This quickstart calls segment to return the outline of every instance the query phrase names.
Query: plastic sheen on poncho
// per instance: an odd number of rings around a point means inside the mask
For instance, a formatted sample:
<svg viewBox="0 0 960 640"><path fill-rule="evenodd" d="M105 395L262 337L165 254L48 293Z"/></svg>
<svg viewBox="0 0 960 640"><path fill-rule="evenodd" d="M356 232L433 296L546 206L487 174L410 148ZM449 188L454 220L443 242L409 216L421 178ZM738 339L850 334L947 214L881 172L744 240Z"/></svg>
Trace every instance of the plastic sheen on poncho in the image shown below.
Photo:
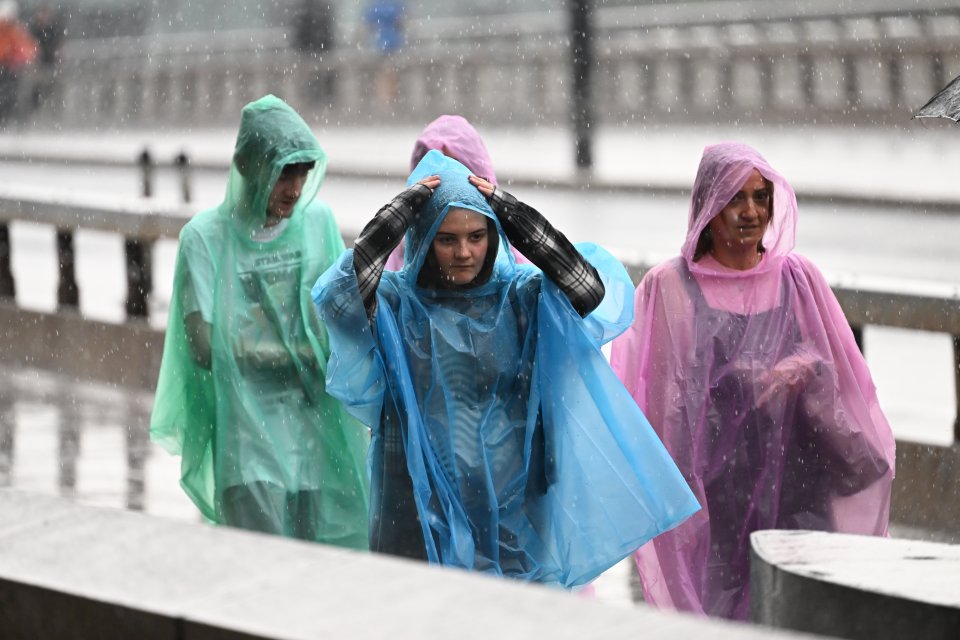
<svg viewBox="0 0 960 640"><path fill-rule="evenodd" d="M326 169L326 157L307 124L283 101L269 95L244 107L224 203L196 215L181 231L165 347L151 423L151 437L173 454L182 455L181 485L206 518L211 521L363 549L367 548L368 483L366 472L367 431L324 391L329 342L308 294L314 281L345 249L330 208L315 198ZM264 228L268 198L285 164L315 162L291 215L273 239L253 239ZM208 336L187 325L208 327Z"/></svg>
<svg viewBox="0 0 960 640"><path fill-rule="evenodd" d="M651 269L636 291L634 325L614 342L611 361L615 371L651 421L704 508L684 524L642 548L636 556L647 603L743 620L749 613L749 533L761 529L803 529L886 535L894 460L894 437L877 401L874 384L838 302L818 269L793 251L798 211L793 188L753 149L741 144L723 143L705 149L693 190L686 241L681 256ZM696 262L693 258L701 232L737 193L755 168L773 185L773 214L761 243L766 250L757 267L741 272L723 267L709 253Z"/></svg>
<svg viewBox="0 0 960 640"><path fill-rule="evenodd" d="M416 140L410 160L409 170L413 171L422 158L431 150L437 150L461 163L476 175L496 185L497 179L491 158L485 144L476 129L464 117L457 115L441 115L426 126ZM392 253L386 265L387 270L398 271L403 267L404 259L405 243L401 243ZM517 251L513 250L514 259L519 264L526 264L530 262Z"/></svg>
<svg viewBox="0 0 960 640"><path fill-rule="evenodd" d="M699 507L659 440L602 355L599 347L630 324L632 284L622 265L600 247L579 244L578 249L600 272L607 290L601 305L584 320L575 311L564 294L537 267L515 265L499 222L481 194L467 180L469 169L435 151L427 154L410 177L409 184L436 173L442 181L407 233L407 262L400 272L385 272L379 287L374 330L368 322L357 286L351 250L316 283L314 298L331 334L328 391L343 400L360 420L373 428L372 520L392 506L383 504L379 468L385 422L399 423L427 557L433 563L566 586L585 584L653 537L687 518ZM490 279L469 289L425 289L415 284L435 234L451 207L463 207L495 221L500 246Z"/></svg>

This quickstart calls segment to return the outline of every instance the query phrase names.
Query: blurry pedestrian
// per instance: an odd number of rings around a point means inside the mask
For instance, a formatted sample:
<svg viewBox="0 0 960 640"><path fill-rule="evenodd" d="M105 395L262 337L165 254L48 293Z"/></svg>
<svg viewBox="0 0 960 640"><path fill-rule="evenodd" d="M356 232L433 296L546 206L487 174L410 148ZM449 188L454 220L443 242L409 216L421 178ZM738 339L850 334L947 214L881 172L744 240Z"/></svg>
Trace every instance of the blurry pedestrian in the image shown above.
<svg viewBox="0 0 960 640"><path fill-rule="evenodd" d="M497 186L497 179L490 155L479 133L464 117L457 115L442 115L428 124L417 138L409 163L409 171L413 171L425 154L431 150L437 150L463 164L475 175L483 178L492 184ZM391 253L386 265L386 270L399 271L403 265L405 243L401 241L400 245ZM513 247L510 248L518 264L525 264L530 262Z"/></svg>
<svg viewBox="0 0 960 640"><path fill-rule="evenodd" d="M294 44L305 60L305 66L311 74L306 90L311 102L316 105L322 101L329 105L335 103L336 77L331 65L331 57L336 41L334 30L334 11L329 0L301 0L294 17Z"/></svg>
<svg viewBox="0 0 960 640"><path fill-rule="evenodd" d="M58 68L60 63L62 43L65 34L64 26L56 9L48 4L43 4L35 13L30 22L30 31L38 44L39 50L38 62L40 75L34 88L32 97L34 109L40 108L45 101L55 92Z"/></svg>
<svg viewBox="0 0 960 640"><path fill-rule="evenodd" d="M151 425L151 436L174 454L182 455L181 484L208 520L232 526L361 549L367 549L367 429L352 419L324 388L329 350L327 335L308 296L313 282L344 251L343 241L329 207L314 198L326 171L326 156L305 121L281 99L269 95L244 107L224 202L193 217L181 233L166 340Z"/></svg>
<svg viewBox="0 0 960 640"><path fill-rule="evenodd" d="M371 549L459 568L570 587L588 582L654 536L678 524L698 508L684 480L600 351L600 344L629 326L631 281L618 261L594 244L575 247L540 214L438 151L427 152L408 180L408 189L379 211L347 253L320 278L313 297L330 332L331 356L326 388L374 431L371 447ZM406 263L400 272L383 271L386 259L406 232ZM538 266L516 265L508 248L512 242Z"/></svg>
<svg viewBox="0 0 960 640"><path fill-rule="evenodd" d="M404 44L404 30L406 15L406 4L401 0L374 0L367 6L364 16L364 22L372 37L373 48L380 57L376 80L376 93L382 105L391 105L399 96L399 74L394 58Z"/></svg>
<svg viewBox="0 0 960 640"><path fill-rule="evenodd" d="M614 342L611 363L677 462L703 509L682 525L641 548L636 557L647 603L726 618L745 619L749 612L750 532L762 529L807 529L883 536L887 531L894 458L894 437L879 405L870 374L839 304L820 272L809 260L793 252L798 214L794 189L755 150L743 144L727 143L706 147L694 185L682 255L650 270L636 291L634 326Z"/></svg>
<svg viewBox="0 0 960 640"><path fill-rule="evenodd" d="M38 53L38 44L27 30L18 20L18 4L12 0L0 0L0 126L15 114L19 100L20 84L24 71L36 60Z"/></svg>

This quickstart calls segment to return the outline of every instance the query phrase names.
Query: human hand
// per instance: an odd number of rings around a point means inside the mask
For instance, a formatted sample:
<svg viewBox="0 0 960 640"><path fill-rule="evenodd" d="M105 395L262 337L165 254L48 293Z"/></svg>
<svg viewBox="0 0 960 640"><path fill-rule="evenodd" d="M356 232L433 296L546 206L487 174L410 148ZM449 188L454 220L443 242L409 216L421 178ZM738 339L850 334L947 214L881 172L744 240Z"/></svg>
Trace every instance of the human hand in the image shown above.
<svg viewBox="0 0 960 640"><path fill-rule="evenodd" d="M417 182L417 184L421 184L426 186L432 190L436 189L440 184L441 180L439 175L431 175Z"/></svg>
<svg viewBox="0 0 960 640"><path fill-rule="evenodd" d="M493 193L495 188L494 185L485 179L477 176L472 175L468 178L470 183L477 187L480 192L486 197L489 198Z"/></svg>
<svg viewBox="0 0 960 640"><path fill-rule="evenodd" d="M814 378L819 374L820 361L808 356L796 355L784 359L777 363L772 370L767 371L761 378L760 382L764 390L756 401L758 406L764 406L774 397L784 393L796 393L803 389Z"/></svg>

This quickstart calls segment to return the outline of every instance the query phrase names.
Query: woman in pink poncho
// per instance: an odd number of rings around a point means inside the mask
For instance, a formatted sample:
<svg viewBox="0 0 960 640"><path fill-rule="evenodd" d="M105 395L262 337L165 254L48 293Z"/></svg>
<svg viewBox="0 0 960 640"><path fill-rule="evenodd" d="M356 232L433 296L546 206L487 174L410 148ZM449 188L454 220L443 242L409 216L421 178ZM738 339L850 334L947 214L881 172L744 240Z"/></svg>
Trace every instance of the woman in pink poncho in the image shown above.
<svg viewBox="0 0 960 640"><path fill-rule="evenodd" d="M760 529L803 529L886 535L894 460L894 439L876 398L874 384L839 305L823 276L809 260L793 252L798 212L793 188L753 149L743 144L723 143L705 148L693 189L687 235L680 256L650 270L636 291L634 325L613 344L612 365L665 443L704 508L685 523L645 545L635 554L646 600L654 605L743 620L749 616L749 534Z"/></svg>
<svg viewBox="0 0 960 640"><path fill-rule="evenodd" d="M480 135L468 120L458 115L442 115L434 120L425 127L417 139L411 156L409 170L413 171L423 157L431 150L437 150L466 166L476 175L497 186L497 181L491 157ZM391 254L385 268L391 271L398 271L403 267L405 244L402 240L400 244ZM526 264L530 261L517 251L512 249L517 264Z"/></svg>

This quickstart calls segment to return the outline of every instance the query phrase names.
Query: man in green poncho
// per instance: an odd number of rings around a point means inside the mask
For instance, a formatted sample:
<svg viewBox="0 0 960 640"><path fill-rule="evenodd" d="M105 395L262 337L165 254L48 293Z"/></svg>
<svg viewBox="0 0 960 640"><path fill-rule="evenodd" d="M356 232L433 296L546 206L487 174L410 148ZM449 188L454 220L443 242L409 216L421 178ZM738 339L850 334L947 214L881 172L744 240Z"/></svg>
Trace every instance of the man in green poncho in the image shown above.
<svg viewBox="0 0 960 640"><path fill-rule="evenodd" d="M270 95L244 107L224 202L195 216L181 232L165 347L151 423L151 437L172 453L182 455L181 485L207 519L222 524L355 548L367 548L368 485L365 460L369 433L324 391L329 348L326 333L308 296L313 283L345 249L330 208L314 199L326 170L326 156L306 123L289 105Z"/></svg>

